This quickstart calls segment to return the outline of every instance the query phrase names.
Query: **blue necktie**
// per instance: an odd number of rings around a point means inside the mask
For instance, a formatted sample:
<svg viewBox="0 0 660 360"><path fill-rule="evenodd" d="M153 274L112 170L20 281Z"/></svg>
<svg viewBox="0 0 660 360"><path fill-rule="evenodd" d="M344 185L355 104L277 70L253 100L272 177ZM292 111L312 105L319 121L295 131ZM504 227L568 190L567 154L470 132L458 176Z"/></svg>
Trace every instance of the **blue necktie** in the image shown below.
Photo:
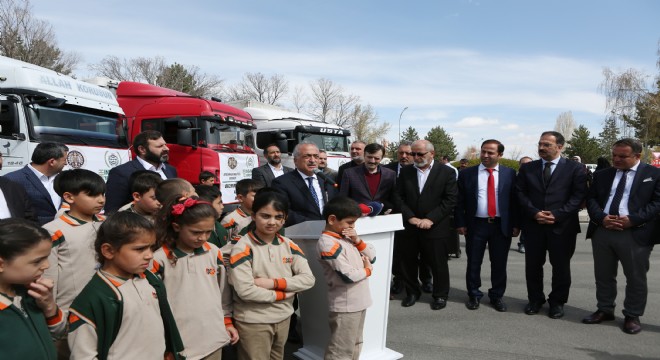
<svg viewBox="0 0 660 360"><path fill-rule="evenodd" d="M619 216L619 209L620 205L626 185L627 178L627 174L628 170L622 170L622 176L618 184L611 202L609 211L610 215Z"/></svg>
<svg viewBox="0 0 660 360"><path fill-rule="evenodd" d="M314 178L310 176L310 177L307 178L309 189L316 205L319 210L320 210L320 205L318 196L313 186L313 182Z"/></svg>

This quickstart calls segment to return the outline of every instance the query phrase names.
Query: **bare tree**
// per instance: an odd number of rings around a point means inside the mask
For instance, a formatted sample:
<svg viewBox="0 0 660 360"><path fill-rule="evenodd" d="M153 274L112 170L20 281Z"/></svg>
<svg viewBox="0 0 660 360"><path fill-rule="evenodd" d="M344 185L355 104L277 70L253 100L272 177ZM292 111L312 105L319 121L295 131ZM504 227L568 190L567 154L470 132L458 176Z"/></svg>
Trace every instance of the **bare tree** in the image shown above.
<svg viewBox="0 0 660 360"><path fill-rule="evenodd" d="M463 153L462 158L464 158L470 160L478 158L479 152L479 148L475 145L469 145Z"/></svg>
<svg viewBox="0 0 660 360"><path fill-rule="evenodd" d="M316 119L320 121L327 122L330 120L330 116L337 103L339 95L343 92L342 88L331 80L323 78L321 78L310 83L310 87L312 92L311 99L311 115Z"/></svg>
<svg viewBox="0 0 660 360"><path fill-rule="evenodd" d="M0 54L16 59L54 70L64 74L70 74L80 61L80 56L73 52L65 52L59 48L51 25L47 21L34 18L32 14L32 7L29 1L7 0L0 0Z"/></svg>
<svg viewBox="0 0 660 360"><path fill-rule="evenodd" d="M184 92L194 96L215 96L222 93L223 80L215 76L202 73L197 66L186 66L176 63L167 66L165 58L161 56L150 58L140 57L129 59L121 59L116 56L106 56L97 64L93 64L88 67L98 75L121 81L132 81L143 82Z"/></svg>
<svg viewBox="0 0 660 360"><path fill-rule="evenodd" d="M390 128L390 124L386 122L382 123L378 123L378 118L370 104L365 106L358 104L354 106L351 118L350 127L352 131L352 135L355 139L359 139L369 143L378 142L379 139L386 135Z"/></svg>
<svg viewBox="0 0 660 360"><path fill-rule="evenodd" d="M557 118L554 130L562 134L567 141L571 139L574 130L576 126L573 116L571 111L561 113Z"/></svg>
<svg viewBox="0 0 660 360"><path fill-rule="evenodd" d="M288 91L288 82L281 74L275 74L269 77L259 72L253 73L244 73L242 81L229 89L228 93L230 100L239 100L250 99L269 104L274 105L285 96Z"/></svg>
<svg viewBox="0 0 660 360"><path fill-rule="evenodd" d="M355 116L355 110L358 106L359 96L353 95L345 95L341 92L336 98L336 103L334 109L330 112L331 122L343 128L349 127L351 126Z"/></svg>
<svg viewBox="0 0 660 360"><path fill-rule="evenodd" d="M305 91L303 87L301 86L296 86L294 89L293 93L290 98L292 104L296 111L296 112L301 113L305 110L307 103L307 96L305 95Z"/></svg>

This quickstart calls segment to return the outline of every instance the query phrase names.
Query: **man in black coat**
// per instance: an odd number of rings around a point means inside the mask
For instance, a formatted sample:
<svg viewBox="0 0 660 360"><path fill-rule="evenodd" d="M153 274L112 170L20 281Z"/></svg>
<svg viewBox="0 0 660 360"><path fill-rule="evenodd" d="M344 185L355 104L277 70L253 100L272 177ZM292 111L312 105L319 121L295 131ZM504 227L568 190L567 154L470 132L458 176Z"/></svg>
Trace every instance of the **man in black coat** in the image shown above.
<svg viewBox="0 0 660 360"><path fill-rule="evenodd" d="M516 182L516 190L521 210L521 227L526 237L525 267L528 296L529 301L524 310L527 315L537 314L546 300L543 288L543 268L547 254L552 267L552 291L548 294L549 309L548 316L556 320L564 315L563 307L568 299L571 282L570 262L575 250L577 234L580 230L578 213L587 191L586 177L581 164L560 157L566 141L561 133L553 131L542 132L538 145L538 152L541 159L533 161L520 168Z"/></svg>
<svg viewBox="0 0 660 360"><path fill-rule="evenodd" d="M639 318L644 313L648 292L646 276L649 269L649 260L654 244L658 242L656 231L658 226L657 216L660 212L660 169L640 162L642 147L641 143L634 139L626 138L615 142L612 148L613 167L595 173L593 183L590 188L587 204L590 220L587 235L592 241L596 287L597 311L582 320L587 324L594 324L609 320L614 320L615 301L617 293L617 269L620 261L626 278L626 285L623 312L625 318L622 330L630 335L641 332Z"/></svg>
<svg viewBox="0 0 660 360"><path fill-rule="evenodd" d="M19 184L12 181L0 175L0 219L9 218L21 218L34 221L37 221L29 198L26 193L25 189ZM3 159L2 153L0 153L0 170L2 169Z"/></svg>
<svg viewBox="0 0 660 360"><path fill-rule="evenodd" d="M113 168L109 172L107 181L106 199L105 210L107 215L115 212L121 207L132 201L129 185L129 179L132 173L142 170L148 170L153 171L159 174L163 180L177 177L177 172L175 168L166 164L169 157L169 150L160 132L153 130L146 130L134 137L133 144L133 148L136 153L136 158L131 161Z"/></svg>
<svg viewBox="0 0 660 360"><path fill-rule="evenodd" d="M451 226L451 217L457 198L456 176L452 169L434 160L435 153L433 144L425 140L417 140L412 145L413 166L401 168L398 180L397 187L401 203L401 211L405 230L404 235L406 242L403 252L402 263L407 295L401 306L408 307L414 305L421 295L421 290L418 278L418 258L420 254L430 266L433 276L433 285L431 309L437 310L445 307L449 291L448 244L455 238Z"/></svg>
<svg viewBox="0 0 660 360"><path fill-rule="evenodd" d="M293 170L291 168L284 166L281 162L281 153L279 147L275 144L269 144L264 150L264 156L268 163L252 169L252 179L259 181L267 187L271 186L272 182L275 178L283 175Z"/></svg>
<svg viewBox="0 0 660 360"><path fill-rule="evenodd" d="M340 166L338 170L336 178L336 182L340 185L343 176L343 172L347 169L358 166L364 163L364 150L366 143L360 140L356 140L351 144L350 151L351 161Z"/></svg>

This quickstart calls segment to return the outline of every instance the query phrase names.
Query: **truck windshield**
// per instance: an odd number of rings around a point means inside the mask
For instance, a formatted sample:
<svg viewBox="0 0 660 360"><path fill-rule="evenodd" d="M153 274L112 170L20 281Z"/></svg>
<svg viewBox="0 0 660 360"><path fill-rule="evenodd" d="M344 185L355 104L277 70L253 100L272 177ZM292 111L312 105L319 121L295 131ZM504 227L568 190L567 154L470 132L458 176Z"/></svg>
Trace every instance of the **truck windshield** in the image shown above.
<svg viewBox="0 0 660 360"><path fill-rule="evenodd" d="M347 138L348 137L336 135L321 134L305 133L298 133L298 142L301 143L303 142L316 144L319 148L327 151L342 152L348 152L349 150Z"/></svg>
<svg viewBox="0 0 660 360"><path fill-rule="evenodd" d="M127 146L125 134L116 114L110 113L74 106L65 106L57 108L47 107L34 104L25 107L32 127L33 137L40 141L55 141L67 144L78 145L100 146L116 148L126 148Z"/></svg>
<svg viewBox="0 0 660 360"><path fill-rule="evenodd" d="M237 126L227 124L216 121L206 120L202 119L200 122L200 127L207 144L211 148L221 147L225 145L245 145L245 130Z"/></svg>

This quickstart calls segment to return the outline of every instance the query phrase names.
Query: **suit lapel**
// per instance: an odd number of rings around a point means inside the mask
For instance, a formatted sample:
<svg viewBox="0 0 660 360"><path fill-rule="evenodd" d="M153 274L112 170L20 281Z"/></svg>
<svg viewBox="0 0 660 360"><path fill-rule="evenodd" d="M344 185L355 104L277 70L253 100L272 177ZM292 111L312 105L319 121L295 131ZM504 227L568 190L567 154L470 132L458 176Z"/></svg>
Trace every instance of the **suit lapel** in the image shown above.
<svg viewBox="0 0 660 360"><path fill-rule="evenodd" d="M39 179L32 171L32 170L26 167L25 169L24 167L24 173L27 179L45 198L49 200L48 203L52 206L50 207L56 210L57 210L52 202L50 193L47 190Z"/></svg>
<svg viewBox="0 0 660 360"><path fill-rule="evenodd" d="M640 162L639 166L638 167L634 178L633 181L630 192L630 198L632 198L632 194L635 194L642 181L643 181L646 175L646 164Z"/></svg>
<svg viewBox="0 0 660 360"><path fill-rule="evenodd" d="M438 162L434 162L433 166L431 169L423 188L421 192L421 194L423 194L425 190L432 186L431 184L435 183L435 181L437 177L440 170L439 166L446 166Z"/></svg>
<svg viewBox="0 0 660 360"><path fill-rule="evenodd" d="M297 172L294 176L294 181L299 189L301 191L311 204L316 204L309 189L307 181L300 176ZM325 192L320 178L317 177L320 186L323 193ZM323 199L325 205L327 199L326 194L321 194ZM321 210L317 209L319 211Z"/></svg>

